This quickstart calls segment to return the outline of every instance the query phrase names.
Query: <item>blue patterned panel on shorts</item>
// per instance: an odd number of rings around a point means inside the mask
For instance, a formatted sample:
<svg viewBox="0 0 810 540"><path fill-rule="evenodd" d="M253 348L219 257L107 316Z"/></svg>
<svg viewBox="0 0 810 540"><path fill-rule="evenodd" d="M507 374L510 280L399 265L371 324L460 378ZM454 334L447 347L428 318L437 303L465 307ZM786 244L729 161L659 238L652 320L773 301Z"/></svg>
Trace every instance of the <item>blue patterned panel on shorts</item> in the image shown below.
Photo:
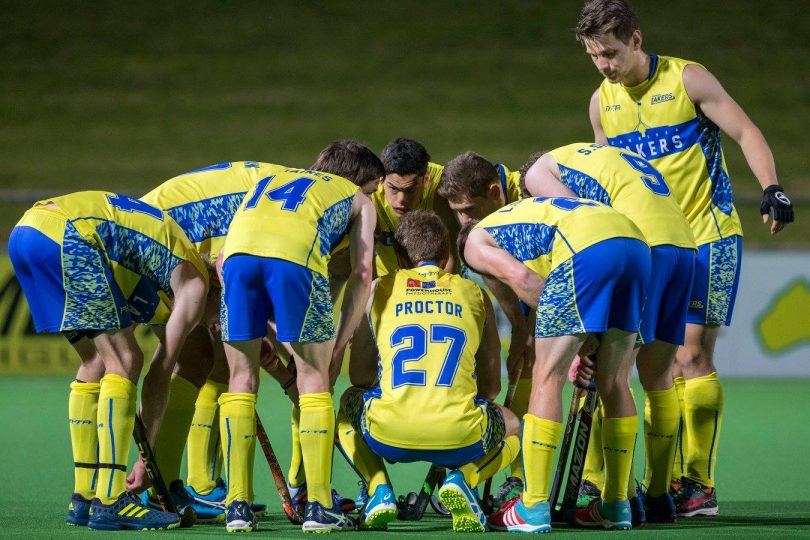
<svg viewBox="0 0 810 540"><path fill-rule="evenodd" d="M96 230L105 247L108 257L135 273L148 278L158 284L165 293L171 295L170 278L172 271L183 260L173 254L169 248L143 233L120 225L111 221L105 221L96 226Z"/></svg>
<svg viewBox="0 0 810 540"><path fill-rule="evenodd" d="M516 223L485 228L499 246L521 262L533 260L543 255L550 253L552 249L556 228L542 223Z"/></svg>
<svg viewBox="0 0 810 540"><path fill-rule="evenodd" d="M611 206L611 200L609 194L597 180L590 176L580 171L559 164L560 176L561 182L574 192L578 197L593 200Z"/></svg>
<svg viewBox="0 0 810 540"><path fill-rule="evenodd" d="M726 324L730 307L734 296L734 286L737 276L740 254L739 249L739 236L733 236L711 243L711 249L709 285L707 307L707 318L706 323L712 325L719 325Z"/></svg>
<svg viewBox="0 0 810 540"><path fill-rule="evenodd" d="M222 290L220 296L220 330L221 334L220 339L221 341L225 342L229 341L228 320L228 315L227 306L225 300L225 284L223 280L222 286Z"/></svg>
<svg viewBox="0 0 810 540"><path fill-rule="evenodd" d="M209 238L220 237L227 235L228 229L236 211L244 198L246 192L237 192L190 203L170 208L167 212L180 226L192 242L199 243Z"/></svg>
<svg viewBox="0 0 810 540"><path fill-rule="evenodd" d="M299 341L303 343L323 342L335 338L333 311L329 282L327 278L313 271L313 284L310 295L310 305L304 320Z"/></svg>
<svg viewBox="0 0 810 540"><path fill-rule="evenodd" d="M320 252L322 256L327 255L337 245L347 228L353 200L352 196L335 203L324 211L322 217L318 220L317 227L320 240Z"/></svg>
<svg viewBox="0 0 810 540"><path fill-rule="evenodd" d="M546 281L540 297L537 312L535 332L535 337L551 337L584 333L585 331L576 303L573 267L573 258L561 264L551 271Z"/></svg>
<svg viewBox="0 0 810 540"><path fill-rule="evenodd" d="M721 143L722 133L719 127L703 114L698 111L700 145L706 161L707 170L712 183L712 203L725 214L730 216L733 210L733 204L732 199L733 195L731 183L727 173L723 167L723 156Z"/></svg>
<svg viewBox="0 0 810 540"><path fill-rule="evenodd" d="M79 234L72 222L67 222L63 239L62 255L63 277L66 294L65 313L62 323L62 330L98 329L103 330L120 328L121 324L115 300L108 284L109 274L101 251Z"/></svg>

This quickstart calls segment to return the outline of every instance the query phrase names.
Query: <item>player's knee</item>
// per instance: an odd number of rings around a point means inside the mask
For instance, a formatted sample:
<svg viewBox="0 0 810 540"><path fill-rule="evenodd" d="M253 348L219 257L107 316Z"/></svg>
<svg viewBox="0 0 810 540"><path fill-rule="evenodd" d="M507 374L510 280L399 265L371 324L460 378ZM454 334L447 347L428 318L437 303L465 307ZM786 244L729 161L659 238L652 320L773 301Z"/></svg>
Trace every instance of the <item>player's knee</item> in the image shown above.
<svg viewBox="0 0 810 540"><path fill-rule="evenodd" d="M712 364L712 357L711 352L698 345L693 345L687 344L679 348L676 357L676 364L683 370L689 371L706 367Z"/></svg>

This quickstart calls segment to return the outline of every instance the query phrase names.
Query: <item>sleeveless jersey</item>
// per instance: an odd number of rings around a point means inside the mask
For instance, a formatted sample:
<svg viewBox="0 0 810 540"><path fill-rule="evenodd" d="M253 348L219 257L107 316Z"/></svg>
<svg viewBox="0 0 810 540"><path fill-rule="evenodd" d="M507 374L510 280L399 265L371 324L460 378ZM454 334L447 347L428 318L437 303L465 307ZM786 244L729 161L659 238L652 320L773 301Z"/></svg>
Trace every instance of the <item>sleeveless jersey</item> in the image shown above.
<svg viewBox="0 0 810 540"><path fill-rule="evenodd" d="M224 246L224 258L240 253L285 260L301 265L326 277L330 253L348 230L354 195L360 190L357 185L342 177L317 171L298 169L286 169L261 180L248 192L233 218Z"/></svg>
<svg viewBox="0 0 810 540"><path fill-rule="evenodd" d="M610 206L630 219L643 234L649 246L666 245L696 249L696 244L690 227L677 203L671 195L671 191L664 177L647 161L637 154L623 149L592 143L574 143L548 152L558 163L561 181L579 197L598 201Z"/></svg>
<svg viewBox="0 0 810 540"><path fill-rule="evenodd" d="M686 92L683 82L683 69L694 62L671 57L652 55L651 77L637 86L629 87L604 80L600 87L600 116L603 129L610 145L628 149L639 154L649 161L663 174L691 227L698 245L742 233L740 221L732 202L732 190L721 146L721 130L696 107Z"/></svg>
<svg viewBox="0 0 810 540"><path fill-rule="evenodd" d="M545 279L550 271L571 258L577 253L601 241L617 237L632 238L644 241L643 235L629 219L610 207L596 201L564 197L537 197L519 201L506 206L481 220L474 228L484 228L500 247Z"/></svg>
<svg viewBox="0 0 810 540"><path fill-rule="evenodd" d="M377 190L371 197L377 212L377 234L375 234L375 263L377 276L383 276L394 271L399 267L393 247L393 237L399 218L392 210L385 196L384 187L381 183ZM429 178L423 192L422 199L416 210L433 210L436 194L444 167L431 162L428 166Z"/></svg>
<svg viewBox="0 0 810 540"><path fill-rule="evenodd" d="M166 211L181 227L200 253L209 255L215 261L222 248L232 219L245 194L261 179L276 173L287 168L280 165L250 161L242 162L231 162L208 166L182 174L166 181L142 197L141 200Z"/></svg>
<svg viewBox="0 0 810 540"><path fill-rule="evenodd" d="M162 210L146 203L123 195L99 191L85 191L39 201L34 207L53 204L65 215L81 237L102 251L112 268L115 279L125 294L131 292L140 278L146 278L156 289L171 297L170 277L172 270L182 261L190 262L208 282L208 272L199 255L180 227Z"/></svg>
<svg viewBox="0 0 810 540"><path fill-rule="evenodd" d="M519 200L522 198L521 194L520 175L520 171L510 171L507 167L500 163L496 163L495 166L498 172L501 189L505 196L505 205Z"/></svg>
<svg viewBox="0 0 810 540"><path fill-rule="evenodd" d="M481 290L476 284L457 275L446 273L434 264L427 264L414 269L399 270L378 280L373 297L369 319L379 352L380 393L367 409L366 422L375 439L388 445L418 449L444 449L459 448L480 441L484 425L481 409L472 402L477 393L475 374L475 355L480 343L485 317L485 311Z"/></svg>

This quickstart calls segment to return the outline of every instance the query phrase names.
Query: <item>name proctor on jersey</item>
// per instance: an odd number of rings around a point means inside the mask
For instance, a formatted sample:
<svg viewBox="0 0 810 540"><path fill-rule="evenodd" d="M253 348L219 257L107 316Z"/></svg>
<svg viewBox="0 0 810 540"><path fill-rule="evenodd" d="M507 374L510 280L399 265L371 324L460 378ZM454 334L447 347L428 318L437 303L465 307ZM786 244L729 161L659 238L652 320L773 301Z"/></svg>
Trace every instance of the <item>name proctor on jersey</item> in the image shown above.
<svg viewBox="0 0 810 540"><path fill-rule="evenodd" d="M395 306L395 316L402 314L408 315L417 314L438 314L458 317L462 318L462 307L460 304L448 301L432 300L416 300L397 303Z"/></svg>

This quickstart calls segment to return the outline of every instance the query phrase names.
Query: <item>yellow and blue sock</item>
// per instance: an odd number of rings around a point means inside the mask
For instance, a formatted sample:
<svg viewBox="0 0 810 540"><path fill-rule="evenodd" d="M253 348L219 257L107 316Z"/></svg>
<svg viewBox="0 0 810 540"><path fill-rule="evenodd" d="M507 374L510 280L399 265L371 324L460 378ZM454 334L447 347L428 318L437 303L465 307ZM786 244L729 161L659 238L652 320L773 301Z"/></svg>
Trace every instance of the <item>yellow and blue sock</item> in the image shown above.
<svg viewBox="0 0 810 540"><path fill-rule="evenodd" d="M237 500L253 503L253 479L252 474L255 457L256 421L255 413L256 394L248 393L224 393L219 397L220 411L220 425L222 448L228 479L228 494L226 500L226 506Z"/></svg>
<svg viewBox="0 0 810 540"><path fill-rule="evenodd" d="M300 433L300 409L293 404L291 412L291 457L290 466L288 472L288 482L290 486L299 487L306 481L301 450Z"/></svg>
<svg viewBox="0 0 810 540"><path fill-rule="evenodd" d="M611 418L604 418L602 429L602 447L605 465L605 480L601 498L607 503L627 499L629 478L632 469L633 453L637 429L638 418L634 415L629 417Z"/></svg>
<svg viewBox="0 0 810 540"><path fill-rule="evenodd" d="M327 392L300 395L299 399L300 415L300 427L299 432L302 455L307 482L308 500L317 502L327 508L332 508L331 485L332 459L334 444L335 413L331 394Z"/></svg>
<svg viewBox="0 0 810 540"><path fill-rule="evenodd" d="M685 474L686 467L685 465L688 448L688 443L686 435L686 428L684 418L685 405L684 402L685 380L683 377L676 377L673 381L673 386L676 392L679 405L679 420L675 454L673 465L672 478L679 479Z"/></svg>
<svg viewBox="0 0 810 540"><path fill-rule="evenodd" d="M126 490L125 481L127 474L127 464L134 425L137 388L130 380L115 374L108 374L101 379L97 421L99 448L98 456L99 468L96 495L103 504L111 504Z"/></svg>
<svg viewBox="0 0 810 540"><path fill-rule="evenodd" d="M513 398L510 404L509 408L518 418L522 418L528 411L528 406L531 393L532 379L530 378L522 378L518 380ZM523 468L523 460L520 451L518 447L518 452L512 462L510 468L510 472L509 476L517 478L523 481L524 477Z"/></svg>
<svg viewBox="0 0 810 540"><path fill-rule="evenodd" d="M227 389L227 384L208 379L200 390L195 403L194 412L187 439L188 453L188 471L187 484L200 494L207 495L215 488L217 478L220 476L221 464L219 417L219 398Z"/></svg>
<svg viewBox="0 0 810 540"><path fill-rule="evenodd" d="M670 487L672 464L675 453L680 415L677 393L674 387L665 390L645 392L644 438L646 454L646 464L644 484L647 488L647 493L652 496L659 496L668 492Z"/></svg>
<svg viewBox="0 0 810 540"><path fill-rule="evenodd" d="M563 427L561 423L537 417L528 413L523 417L522 436L522 447L525 479L522 497L524 505L530 507L539 502L548 501L550 480L554 462L554 456L562 435Z"/></svg>
<svg viewBox="0 0 810 540"><path fill-rule="evenodd" d="M338 432L341 447L352 467L362 476L368 487L368 493L373 495L380 484L391 484L383 460L378 455L372 452L364 440L362 434L356 431L349 421L344 412L340 411L338 415Z"/></svg>
<svg viewBox="0 0 810 540"><path fill-rule="evenodd" d="M92 499L95 495L98 470L98 445L97 414L100 389L100 383L90 383L74 381L70 384L71 390L69 398L69 422L74 464L74 492L87 499Z"/></svg>
<svg viewBox="0 0 810 540"><path fill-rule="evenodd" d="M714 487L714 474L717 456L717 448L721 430L724 399L722 387L716 372L707 375L686 380L684 395L685 409L685 429L687 436L688 445L685 476L707 487Z"/></svg>

